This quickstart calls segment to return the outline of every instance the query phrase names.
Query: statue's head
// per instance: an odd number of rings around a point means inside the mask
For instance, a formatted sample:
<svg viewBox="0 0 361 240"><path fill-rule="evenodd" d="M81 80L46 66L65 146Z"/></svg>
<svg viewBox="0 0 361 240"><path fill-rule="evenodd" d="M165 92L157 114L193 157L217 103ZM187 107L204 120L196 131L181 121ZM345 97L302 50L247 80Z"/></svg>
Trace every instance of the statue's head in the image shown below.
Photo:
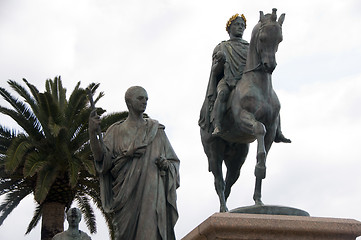
<svg viewBox="0 0 361 240"><path fill-rule="evenodd" d="M129 111L144 112L146 108L148 99L148 96L146 91L143 87L137 86L133 86L128 89L125 94L125 101Z"/></svg>
<svg viewBox="0 0 361 240"><path fill-rule="evenodd" d="M67 212L66 217L69 224L69 226L78 226L79 223L81 219L81 215L82 215L80 210L77 208L70 208Z"/></svg>
<svg viewBox="0 0 361 240"><path fill-rule="evenodd" d="M235 14L229 19L226 25L226 29L230 36L238 37L242 37L243 35L243 33L246 27L246 19L244 15L239 16L239 14Z"/></svg>

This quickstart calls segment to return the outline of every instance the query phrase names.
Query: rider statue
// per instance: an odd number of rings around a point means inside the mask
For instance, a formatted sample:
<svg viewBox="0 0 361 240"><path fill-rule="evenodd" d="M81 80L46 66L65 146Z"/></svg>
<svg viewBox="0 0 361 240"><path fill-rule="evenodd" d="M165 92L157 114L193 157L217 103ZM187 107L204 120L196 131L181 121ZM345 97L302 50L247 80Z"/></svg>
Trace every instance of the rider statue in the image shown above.
<svg viewBox="0 0 361 240"><path fill-rule="evenodd" d="M210 78L208 84L206 97L201 110L199 122L199 126L203 129L207 129L207 131L212 131L212 136L219 136L222 132L222 121L227 109L227 102L231 92L236 86L238 81L241 80L246 62L249 47L249 43L243 39L243 33L246 28L246 19L244 15L234 14L228 21L226 25L226 29L229 35L230 39L219 43L215 48L212 55L212 64ZM290 142L290 140L284 137L279 126L276 134L275 142Z"/></svg>

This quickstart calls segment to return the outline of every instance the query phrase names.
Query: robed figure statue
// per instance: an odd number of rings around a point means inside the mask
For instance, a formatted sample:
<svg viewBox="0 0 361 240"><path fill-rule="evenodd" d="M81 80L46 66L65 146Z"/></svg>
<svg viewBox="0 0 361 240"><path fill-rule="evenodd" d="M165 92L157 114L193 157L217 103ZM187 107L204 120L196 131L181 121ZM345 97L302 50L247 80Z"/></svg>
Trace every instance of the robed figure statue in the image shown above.
<svg viewBox="0 0 361 240"><path fill-rule="evenodd" d="M128 89L125 95L125 100L130 113L126 120L113 124L106 132L102 141L97 134L100 121L94 110L91 114L89 124L90 142L95 161L96 169L100 176L100 185L102 204L105 211L113 214L113 223L115 234L115 239L120 240L128 239L137 240L151 239L156 240L175 240L174 227L178 217L176 202L176 190L179 186L179 161L165 133L163 125L159 124L156 120L142 118L147 105L148 96L146 91L141 87L136 86Z"/></svg>

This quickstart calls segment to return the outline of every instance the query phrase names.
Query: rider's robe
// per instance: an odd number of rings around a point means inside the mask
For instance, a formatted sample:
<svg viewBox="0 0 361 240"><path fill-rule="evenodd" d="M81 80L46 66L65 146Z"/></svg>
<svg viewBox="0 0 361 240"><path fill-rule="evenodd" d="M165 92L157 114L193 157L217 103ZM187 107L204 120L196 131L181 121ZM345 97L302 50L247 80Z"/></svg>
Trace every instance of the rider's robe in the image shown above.
<svg viewBox="0 0 361 240"><path fill-rule="evenodd" d="M109 128L104 137L104 144L106 147L106 153L102 161L96 162L96 167L100 177L100 186L102 202L105 211L113 213L113 224L115 228L115 240L123 240L127 239L138 240L150 239L155 240L171 240L175 239L174 226L178 218L178 214L176 204L176 189L179 185L179 161L164 131L164 126L154 120L146 119L146 125L138 130L136 135L130 136L126 128L122 126L122 122L115 123ZM155 162L160 157L164 157L170 162L168 171L161 171L158 167Z"/></svg>
<svg viewBox="0 0 361 240"><path fill-rule="evenodd" d="M225 41L223 41L216 46L213 52L213 60L215 54L220 51L224 53L226 57L226 61L224 64L224 70L222 74L216 75L213 70L214 66L218 62L213 61L205 99L200 113L200 118L198 123L201 128L206 129L211 132L213 131L211 121L211 114L213 107L217 94L217 86L219 82L223 79L229 85L231 85L231 82L236 82L241 79L246 62L248 52L249 44L248 42L240 38L236 38Z"/></svg>

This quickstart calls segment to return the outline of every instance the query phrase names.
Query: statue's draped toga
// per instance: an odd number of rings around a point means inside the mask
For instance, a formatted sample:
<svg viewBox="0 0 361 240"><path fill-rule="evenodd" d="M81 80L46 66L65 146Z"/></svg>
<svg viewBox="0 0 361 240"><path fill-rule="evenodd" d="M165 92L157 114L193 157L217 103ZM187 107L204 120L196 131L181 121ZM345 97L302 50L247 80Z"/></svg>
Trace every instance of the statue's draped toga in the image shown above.
<svg viewBox="0 0 361 240"><path fill-rule="evenodd" d="M117 240L123 239L142 240L146 239L159 240L170 240L175 239L174 226L178 218L176 203L176 189L179 185L179 161L164 131L164 126L160 124L155 120L150 119L146 119L146 124L137 130L136 134L130 134L129 130L123 126L123 122L118 122L109 127L104 137L105 153L102 161L96 161L96 168L100 176L100 186L102 202L105 211L113 213L113 220L115 236ZM168 160L169 166L167 171L160 170L155 163L160 157Z"/></svg>

